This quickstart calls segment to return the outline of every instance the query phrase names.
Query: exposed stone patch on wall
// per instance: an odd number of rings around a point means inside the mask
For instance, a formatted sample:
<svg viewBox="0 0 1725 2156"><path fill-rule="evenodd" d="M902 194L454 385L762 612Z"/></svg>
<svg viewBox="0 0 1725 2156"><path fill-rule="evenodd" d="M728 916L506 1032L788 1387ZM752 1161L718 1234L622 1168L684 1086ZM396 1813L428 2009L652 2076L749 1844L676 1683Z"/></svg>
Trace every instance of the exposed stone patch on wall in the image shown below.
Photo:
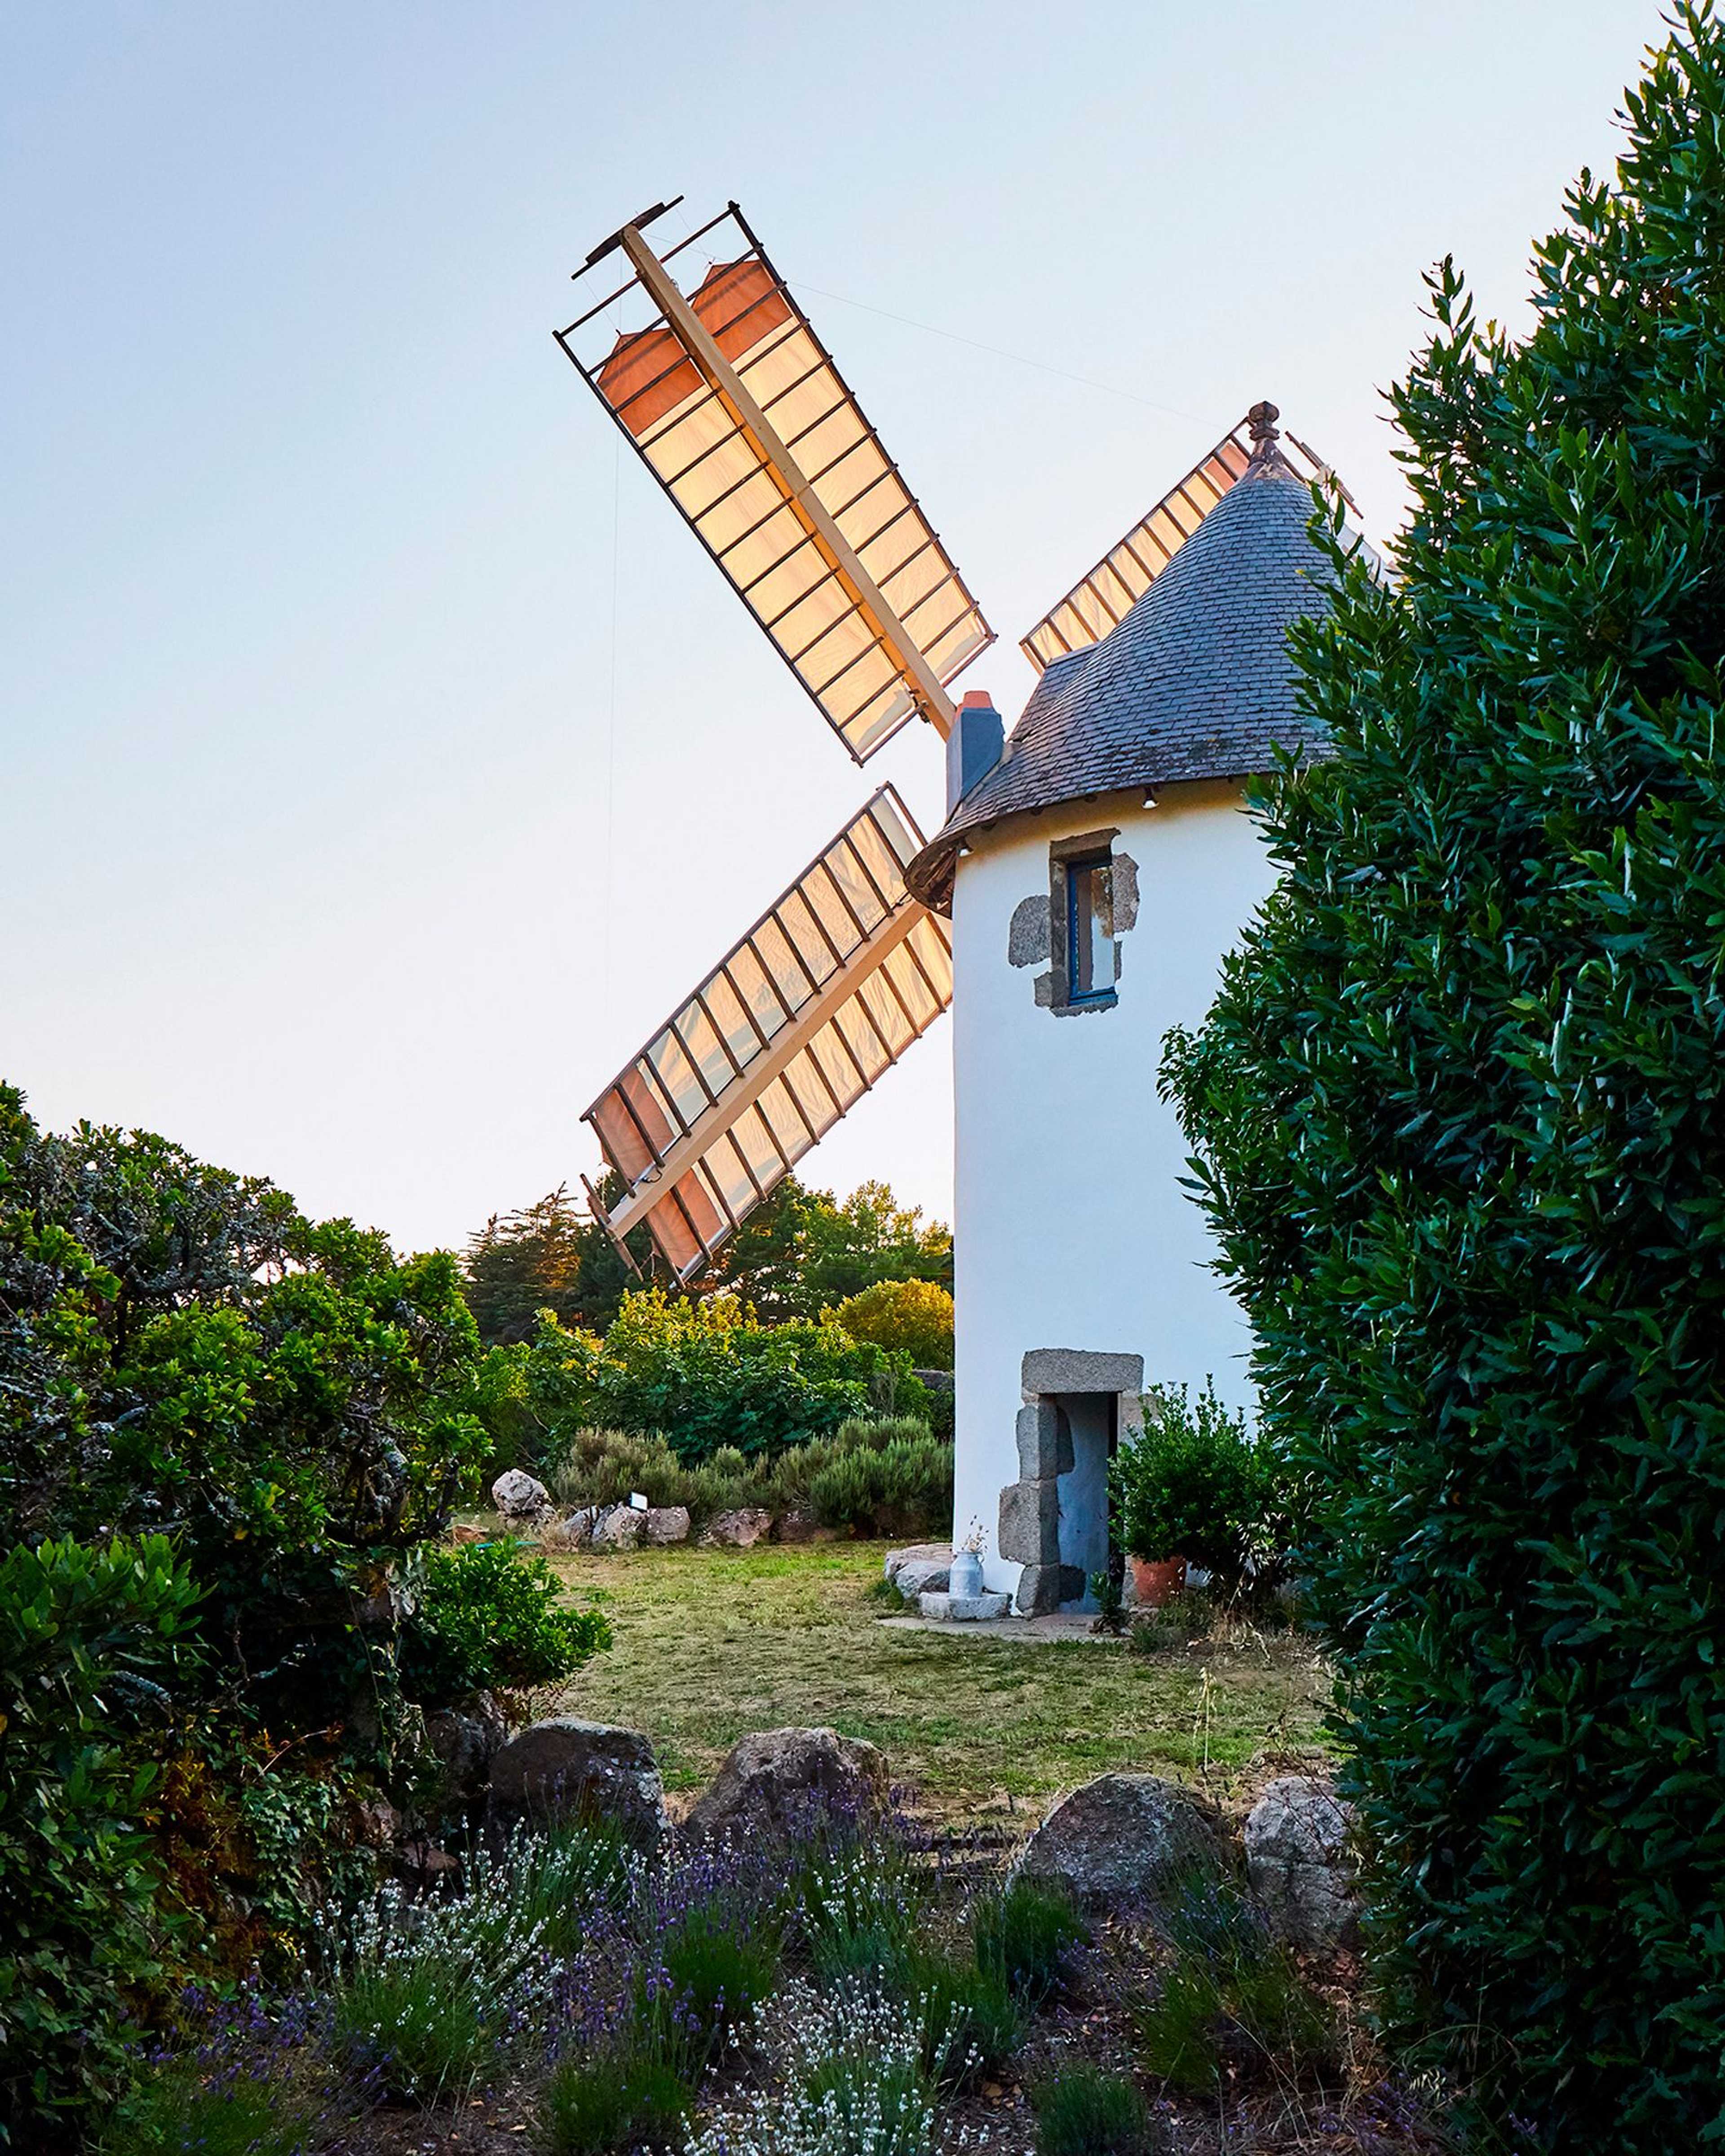
<svg viewBox="0 0 1725 2156"><path fill-rule="evenodd" d="M1139 902L1137 863L1128 855L1118 852L1112 856L1112 932L1117 937L1131 932L1136 927Z"/></svg>
<svg viewBox="0 0 1725 2156"><path fill-rule="evenodd" d="M1053 1614L1058 1610L1062 1597L1062 1568L1057 1563L1026 1566L1021 1574L1016 1599L1017 1610L1021 1616L1033 1616Z"/></svg>
<svg viewBox="0 0 1725 2156"><path fill-rule="evenodd" d="M1008 936L1008 963L1019 969L1047 962L1047 969L1032 978L1034 1004L1059 1015L1079 1015L1115 1007L1112 996L1073 1004L1069 998L1070 968L1064 891L1067 862L1088 853L1108 854L1107 900L1097 919L1111 954L1111 978L1117 983L1122 973L1122 937L1135 927L1139 911L1138 864L1129 855L1111 850L1118 829L1111 827L1055 840L1049 849L1049 894L1034 893L1019 901L1010 916Z"/></svg>
<svg viewBox="0 0 1725 2156"><path fill-rule="evenodd" d="M1050 907L1047 895L1034 895L1021 901L1014 909L1009 927L1008 961L1015 968L1046 961L1050 956Z"/></svg>

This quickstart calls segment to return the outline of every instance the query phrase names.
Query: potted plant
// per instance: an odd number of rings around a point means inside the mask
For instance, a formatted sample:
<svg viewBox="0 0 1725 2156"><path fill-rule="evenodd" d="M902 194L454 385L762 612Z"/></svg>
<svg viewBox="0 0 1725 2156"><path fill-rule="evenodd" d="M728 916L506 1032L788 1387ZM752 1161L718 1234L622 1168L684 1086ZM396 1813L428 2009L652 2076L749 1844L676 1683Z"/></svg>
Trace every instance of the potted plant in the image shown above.
<svg viewBox="0 0 1725 2156"><path fill-rule="evenodd" d="M1188 1564L1201 1565L1227 1584L1239 1580L1271 1494L1271 1462L1264 1446L1250 1434L1244 1414L1230 1413L1218 1399L1210 1380L1194 1403L1185 1386L1153 1388L1146 1394L1144 1429L1122 1445L1111 1470L1114 1502L1121 1539L1131 1565L1137 1601L1144 1606L1163 1607L1183 1587Z"/></svg>
<svg viewBox="0 0 1725 2156"><path fill-rule="evenodd" d="M949 1576L949 1594L953 1599L971 1600L980 1597L984 1592L983 1556L988 1542L987 1532L980 1520L973 1518L963 1536L955 1543Z"/></svg>

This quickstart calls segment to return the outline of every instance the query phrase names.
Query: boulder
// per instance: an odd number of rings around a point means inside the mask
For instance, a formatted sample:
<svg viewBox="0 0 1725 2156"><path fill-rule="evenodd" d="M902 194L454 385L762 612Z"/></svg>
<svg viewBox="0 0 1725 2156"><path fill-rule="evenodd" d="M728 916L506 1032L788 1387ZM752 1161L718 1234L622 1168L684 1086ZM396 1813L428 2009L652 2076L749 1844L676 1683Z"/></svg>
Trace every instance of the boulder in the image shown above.
<svg viewBox="0 0 1725 2156"><path fill-rule="evenodd" d="M417 1892L441 1892L459 1885L463 1868L459 1860L425 1837L408 1839L395 1851L393 1866L396 1878Z"/></svg>
<svg viewBox="0 0 1725 2156"><path fill-rule="evenodd" d="M473 1524L458 1522L450 1528L450 1542L456 1546L468 1546L485 1542L488 1537L488 1530Z"/></svg>
<svg viewBox="0 0 1725 2156"><path fill-rule="evenodd" d="M889 1794L886 1760L878 1748L863 1740L845 1738L829 1727L791 1728L752 1733L742 1738L729 1753L716 1779L691 1810L686 1823L690 1832L740 1838L765 1832L783 1834L804 1830L827 1811L854 1820L880 1810Z"/></svg>
<svg viewBox="0 0 1725 2156"><path fill-rule="evenodd" d="M490 1765L487 1812L495 1824L588 1818L617 1826L632 1840L651 1851L669 1828L661 1779L649 1738L639 1731L562 1717L529 1726L501 1747Z"/></svg>
<svg viewBox="0 0 1725 2156"><path fill-rule="evenodd" d="M667 1546L684 1543L689 1539L691 1527L691 1515L685 1506L649 1508L643 1516L644 1540L652 1546Z"/></svg>
<svg viewBox="0 0 1725 2156"><path fill-rule="evenodd" d="M894 1548L888 1551L884 1560L884 1570L886 1578L896 1582L898 1571L907 1563L950 1560L951 1552L949 1544L937 1542L915 1544Z"/></svg>
<svg viewBox="0 0 1725 2156"><path fill-rule="evenodd" d="M700 1538L701 1546L748 1548L767 1535L772 1526L772 1514L762 1507L745 1507L716 1513L709 1521Z"/></svg>
<svg viewBox="0 0 1725 2156"><path fill-rule="evenodd" d="M819 1523L813 1511L797 1506L780 1517L777 1528L778 1538L781 1543L795 1544L829 1541L835 1538L835 1530Z"/></svg>
<svg viewBox="0 0 1725 2156"><path fill-rule="evenodd" d="M485 1794L494 1757L507 1738L507 1726L501 1708L490 1693L481 1692L454 1707L434 1712L426 1717L426 1735L431 1749L440 1762L445 1793L459 1801L475 1799Z"/></svg>
<svg viewBox="0 0 1725 2156"><path fill-rule="evenodd" d="M885 1561L886 1577L908 1601L914 1602L924 1593L945 1593L948 1589L952 1553L949 1546L942 1543L922 1543L889 1551Z"/></svg>
<svg viewBox="0 0 1725 2156"><path fill-rule="evenodd" d="M541 1544L548 1553L564 1553L588 1548L592 1543L598 1508L587 1506L549 1523L542 1532Z"/></svg>
<svg viewBox="0 0 1725 2156"><path fill-rule="evenodd" d="M388 1849L398 1839L403 1824L402 1816L388 1799L378 1794L358 1799L354 1806L356 1838L362 1845L378 1850Z"/></svg>
<svg viewBox="0 0 1725 2156"><path fill-rule="evenodd" d="M550 1496L544 1485L521 1470L509 1470L499 1476L491 1486L492 1502L507 1522L537 1522L548 1515L552 1508Z"/></svg>
<svg viewBox="0 0 1725 2156"><path fill-rule="evenodd" d="M1220 1853L1214 1815L1180 1785L1148 1774L1120 1773L1104 1775L1081 1786L1057 1804L1027 1841L1012 1868L1011 1876L1062 1882L1088 1907L1127 1908L1159 1901L1185 1876L1217 1864Z"/></svg>
<svg viewBox="0 0 1725 2156"><path fill-rule="evenodd" d="M1298 1949L1319 1953L1358 1945L1359 1912L1358 1869L1350 1840L1353 1816L1327 1779L1317 1776L1287 1776L1271 1782L1245 1822L1244 1841L1250 1882L1275 1935Z"/></svg>
<svg viewBox="0 0 1725 2156"><path fill-rule="evenodd" d="M621 1550L635 1548L642 1538L646 1514L623 1503L600 1511L593 1522L591 1536L592 1545L595 1549Z"/></svg>

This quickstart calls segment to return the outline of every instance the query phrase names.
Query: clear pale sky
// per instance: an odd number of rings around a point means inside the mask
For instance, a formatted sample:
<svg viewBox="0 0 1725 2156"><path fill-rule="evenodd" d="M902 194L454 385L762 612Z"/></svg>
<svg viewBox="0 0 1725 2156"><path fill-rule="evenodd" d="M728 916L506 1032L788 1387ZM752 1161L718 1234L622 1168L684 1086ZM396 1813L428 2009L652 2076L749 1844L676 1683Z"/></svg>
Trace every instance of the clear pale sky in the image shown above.
<svg viewBox="0 0 1725 2156"><path fill-rule="evenodd" d="M939 745L920 726L858 773L552 342L587 248L649 203L684 192L678 235L736 195L793 283L977 592L1002 640L964 676L1014 716L1030 681L1016 638L1258 396L1343 470L1380 538L1400 512L1380 393L1420 334L1421 269L1453 250L1491 314L1524 322L1527 254L1579 167L1610 162L1619 95L1661 24L1654 0L1137 0L1137 4L593 7L584 0L13 1L0 14L0 217L5 223L4 564L0 581L0 1065L44 1121L140 1123L418 1246L442 1244L597 1162L578 1112L706 967L882 778L937 819ZM950 1206L950 1048L941 1027L803 1166L842 1189L873 1173L938 1212Z"/></svg>

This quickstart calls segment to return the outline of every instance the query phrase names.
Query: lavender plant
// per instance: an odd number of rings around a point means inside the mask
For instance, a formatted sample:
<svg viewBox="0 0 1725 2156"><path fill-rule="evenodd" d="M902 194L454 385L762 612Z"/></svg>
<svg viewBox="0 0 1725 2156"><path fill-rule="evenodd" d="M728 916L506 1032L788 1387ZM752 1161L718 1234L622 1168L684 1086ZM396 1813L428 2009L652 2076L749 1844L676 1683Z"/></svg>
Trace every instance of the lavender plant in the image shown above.
<svg viewBox="0 0 1725 2156"><path fill-rule="evenodd" d="M814 1847L798 1871L797 1919L802 1939L816 1974L828 1982L882 1969L900 1958L909 1944L922 1912L921 1894L906 1851L896 1839L884 1835L836 1845L828 1837Z"/></svg>
<svg viewBox="0 0 1725 2156"><path fill-rule="evenodd" d="M331 2087L310 2038L316 2031L321 2011L302 1994L268 2007L253 1985L231 1998L213 2002L194 1986L182 1994L178 2018L181 2035L192 2040L178 2049L160 2045L146 2056L147 2071L115 2107L95 2142L95 2156L302 2156L323 2144L334 2112L336 2095L352 2092Z"/></svg>
<svg viewBox="0 0 1725 2156"><path fill-rule="evenodd" d="M445 1902L388 1887L356 1920L339 1962L331 2000L331 2036L338 2056L371 2072L381 2093L422 2105L463 2097L513 2054L527 2032L544 2026L554 1998L556 1965L546 1946L543 1921L517 1928L513 1920L518 1889L506 1863L476 1861L465 1896Z"/></svg>
<svg viewBox="0 0 1725 2156"><path fill-rule="evenodd" d="M568 2058L560 2062L552 2075L541 2108L537 2143L544 2156L607 2156L607 2152L669 2142L681 2127L693 2104L691 2085L673 2066L648 2052L626 2046L590 2059Z"/></svg>

